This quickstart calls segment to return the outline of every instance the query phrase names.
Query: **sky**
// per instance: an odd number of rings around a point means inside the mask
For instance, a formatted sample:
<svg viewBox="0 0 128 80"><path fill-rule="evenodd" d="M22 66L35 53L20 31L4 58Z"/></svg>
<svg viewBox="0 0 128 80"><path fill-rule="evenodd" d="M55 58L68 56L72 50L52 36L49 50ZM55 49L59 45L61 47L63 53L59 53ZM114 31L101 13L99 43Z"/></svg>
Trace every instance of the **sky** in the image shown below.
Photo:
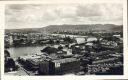
<svg viewBox="0 0 128 80"><path fill-rule="evenodd" d="M6 29L12 29L29 28L37 28L44 27L50 25L54 25L71 24L111 24L122 25L123 23L123 11L122 4L106 3L101 3L97 4L95 3L93 4L10 4L6 5L5 12L5 19Z"/></svg>

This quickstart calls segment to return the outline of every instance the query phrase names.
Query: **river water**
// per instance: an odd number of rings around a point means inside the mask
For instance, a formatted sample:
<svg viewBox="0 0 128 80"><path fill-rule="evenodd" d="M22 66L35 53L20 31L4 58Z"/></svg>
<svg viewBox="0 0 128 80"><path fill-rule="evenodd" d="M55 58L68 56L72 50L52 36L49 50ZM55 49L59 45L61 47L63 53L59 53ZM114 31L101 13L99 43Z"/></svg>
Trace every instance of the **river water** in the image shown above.
<svg viewBox="0 0 128 80"><path fill-rule="evenodd" d="M21 56L25 56L30 55L37 53L41 53L41 50L45 48L47 46L52 46L50 45L45 45L43 46L34 46L20 47L13 47L8 49L8 51L9 51L12 58L17 58ZM59 45L52 45L53 47L58 48Z"/></svg>
<svg viewBox="0 0 128 80"><path fill-rule="evenodd" d="M21 56L25 56L31 54L40 53L41 51L39 50L41 50L45 47L43 46L31 46L27 47L19 47L15 48L17 47L9 48L8 50L10 53L11 57L16 58Z"/></svg>

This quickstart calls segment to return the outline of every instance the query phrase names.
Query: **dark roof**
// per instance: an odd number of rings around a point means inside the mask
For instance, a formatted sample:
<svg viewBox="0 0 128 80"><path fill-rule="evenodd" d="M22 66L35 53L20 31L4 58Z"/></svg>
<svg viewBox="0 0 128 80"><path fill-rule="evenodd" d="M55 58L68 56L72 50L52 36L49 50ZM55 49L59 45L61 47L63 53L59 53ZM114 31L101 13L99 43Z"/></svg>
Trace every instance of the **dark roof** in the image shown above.
<svg viewBox="0 0 128 80"><path fill-rule="evenodd" d="M53 47L47 47L42 50L41 51L41 52L52 53L57 53L58 49L57 49Z"/></svg>

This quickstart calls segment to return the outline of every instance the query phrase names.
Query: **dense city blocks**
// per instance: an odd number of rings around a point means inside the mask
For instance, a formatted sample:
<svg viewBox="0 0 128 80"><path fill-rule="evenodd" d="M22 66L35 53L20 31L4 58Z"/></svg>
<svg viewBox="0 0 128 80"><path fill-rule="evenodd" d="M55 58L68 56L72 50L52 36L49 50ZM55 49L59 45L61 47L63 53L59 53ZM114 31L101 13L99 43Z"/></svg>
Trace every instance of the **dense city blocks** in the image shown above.
<svg viewBox="0 0 128 80"><path fill-rule="evenodd" d="M68 74L79 75L123 75L123 32L121 28L123 28L124 27L120 26L109 24L105 24L107 25L65 25L60 25L44 28L38 29L25 29L5 30L5 74L11 74L10 72L16 71L17 72L13 75L64 75ZM106 31L103 27L101 31L101 27L105 26L107 26L107 30ZM90 27L88 30L88 26ZM96 26L95 30L94 28ZM50 29L53 28L54 27L54 29ZM51 31L48 30L53 30Z"/></svg>

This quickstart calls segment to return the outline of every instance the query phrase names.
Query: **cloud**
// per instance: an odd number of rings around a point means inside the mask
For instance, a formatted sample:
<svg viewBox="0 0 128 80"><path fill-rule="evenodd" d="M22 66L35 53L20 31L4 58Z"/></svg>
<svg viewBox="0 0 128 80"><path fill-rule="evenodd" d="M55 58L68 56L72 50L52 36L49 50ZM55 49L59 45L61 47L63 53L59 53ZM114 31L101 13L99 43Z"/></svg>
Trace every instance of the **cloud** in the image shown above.
<svg viewBox="0 0 128 80"><path fill-rule="evenodd" d="M122 14L122 4L41 4L37 5L29 4L9 4L7 5L6 6L5 14L6 16L5 20L6 22L6 28L23 28L40 27L55 24L98 24L105 24L109 23L118 24L122 24L123 17Z"/></svg>
<svg viewBox="0 0 128 80"><path fill-rule="evenodd" d="M80 6L82 5L78 6L77 13L78 16L83 17L97 16L100 16L101 15L99 10L100 6L97 4L87 4L89 5Z"/></svg>

